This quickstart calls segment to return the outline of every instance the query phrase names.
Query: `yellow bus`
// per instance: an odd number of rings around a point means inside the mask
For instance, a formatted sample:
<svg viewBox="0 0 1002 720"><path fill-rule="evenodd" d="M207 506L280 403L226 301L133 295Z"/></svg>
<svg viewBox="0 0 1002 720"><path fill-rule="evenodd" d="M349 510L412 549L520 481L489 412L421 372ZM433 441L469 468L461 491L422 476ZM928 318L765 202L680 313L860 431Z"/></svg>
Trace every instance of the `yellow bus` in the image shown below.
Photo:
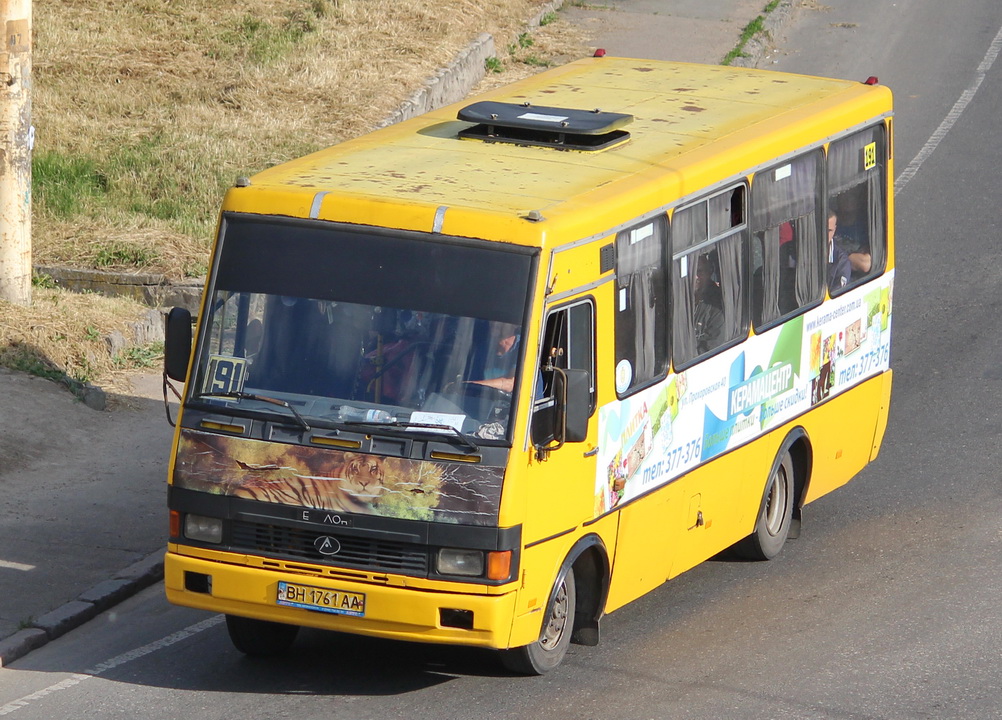
<svg viewBox="0 0 1002 720"><path fill-rule="evenodd" d="M165 562L166 594L173 603L226 614L230 639L245 654L268 655L289 650L300 626L400 640L494 648L512 671L539 675L560 663L570 642L597 645L601 617L727 548L759 560L773 558L800 529L802 506L851 480L879 452L891 393L890 336L893 270L892 97L876 80L853 82L745 69L604 57L582 60L239 180L226 194L198 322L179 307L169 313L165 373L184 384L169 473L170 535Z"/></svg>

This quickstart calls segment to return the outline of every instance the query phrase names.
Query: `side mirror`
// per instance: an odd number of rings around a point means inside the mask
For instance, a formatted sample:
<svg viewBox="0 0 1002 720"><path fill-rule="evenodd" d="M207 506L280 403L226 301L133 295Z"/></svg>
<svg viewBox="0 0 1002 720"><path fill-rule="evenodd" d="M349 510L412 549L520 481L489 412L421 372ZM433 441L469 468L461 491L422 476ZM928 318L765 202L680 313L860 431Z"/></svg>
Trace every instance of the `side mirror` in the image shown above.
<svg viewBox="0 0 1002 720"><path fill-rule="evenodd" d="M192 344L192 318L189 310L179 307L174 307L169 312L166 319L165 334L165 350L164 369L168 377L174 380L183 382L187 374Z"/></svg>
<svg viewBox="0 0 1002 720"><path fill-rule="evenodd" d="M532 440L541 461L551 451L559 449L566 442L583 442L587 437L591 398L590 385L590 375L586 370L574 369L544 371L552 374L552 400L542 407L536 409L532 422Z"/></svg>

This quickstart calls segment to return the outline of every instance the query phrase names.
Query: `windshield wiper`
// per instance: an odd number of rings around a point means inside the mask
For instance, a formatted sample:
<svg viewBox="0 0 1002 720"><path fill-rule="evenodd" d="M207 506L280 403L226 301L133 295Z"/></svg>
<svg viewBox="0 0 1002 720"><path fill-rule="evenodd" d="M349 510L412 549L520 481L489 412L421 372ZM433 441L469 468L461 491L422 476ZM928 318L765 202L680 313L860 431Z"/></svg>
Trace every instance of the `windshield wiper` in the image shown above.
<svg viewBox="0 0 1002 720"><path fill-rule="evenodd" d="M209 397L229 398L254 400L284 407L290 411L299 425L307 432L312 429L304 418L291 404L286 401L279 399L261 395L239 391L228 391L224 392L211 392L198 394L194 399Z"/></svg>
<svg viewBox="0 0 1002 720"><path fill-rule="evenodd" d="M387 422L359 421L344 421L342 424L346 426L357 426L378 427L382 428L389 427L407 429L413 428L440 431L444 431L444 434L454 435L461 443L473 452L479 452L480 448L471 438L463 433L452 425L424 423L396 420Z"/></svg>

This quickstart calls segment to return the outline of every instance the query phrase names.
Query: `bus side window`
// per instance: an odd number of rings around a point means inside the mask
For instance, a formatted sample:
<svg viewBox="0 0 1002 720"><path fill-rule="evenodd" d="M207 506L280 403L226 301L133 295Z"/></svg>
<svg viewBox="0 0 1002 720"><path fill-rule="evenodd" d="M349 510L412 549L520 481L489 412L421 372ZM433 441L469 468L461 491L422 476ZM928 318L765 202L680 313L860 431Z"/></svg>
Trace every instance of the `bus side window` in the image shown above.
<svg viewBox="0 0 1002 720"><path fill-rule="evenodd" d="M886 139L884 125L875 125L847 137L832 142L828 148L827 169L828 207L835 217L836 226L834 244L838 252L847 256L851 267L851 285L880 273L883 269L886 252Z"/></svg>
<svg viewBox="0 0 1002 720"><path fill-rule="evenodd" d="M665 268L667 253L667 222L665 216L658 216L616 234L615 360L616 393L623 397L664 377L668 370L667 315L667 286Z"/></svg>
<svg viewBox="0 0 1002 720"><path fill-rule="evenodd" d="M705 356L747 334L747 314L745 305L747 228L745 217L745 185L740 185L701 202L675 212L672 220L673 360L676 367L684 366L696 358Z"/></svg>
<svg viewBox="0 0 1002 720"><path fill-rule="evenodd" d="M553 389L553 371L545 369L551 365L556 368L585 370L589 373L590 407L594 412L595 404L595 385L594 358L595 352L594 311L591 301L582 301L551 312L546 321L534 393L534 413L541 416L538 422L534 419L531 441L538 446L547 445L553 438L549 430L553 426L552 417L555 411L555 403Z"/></svg>
<svg viewBox="0 0 1002 720"><path fill-rule="evenodd" d="M825 289L826 251L827 235L823 230L824 217L821 188L821 151L812 151L756 174L751 188L752 206L753 264L752 289L752 318L756 328L770 324L782 317L793 314L821 299Z"/></svg>

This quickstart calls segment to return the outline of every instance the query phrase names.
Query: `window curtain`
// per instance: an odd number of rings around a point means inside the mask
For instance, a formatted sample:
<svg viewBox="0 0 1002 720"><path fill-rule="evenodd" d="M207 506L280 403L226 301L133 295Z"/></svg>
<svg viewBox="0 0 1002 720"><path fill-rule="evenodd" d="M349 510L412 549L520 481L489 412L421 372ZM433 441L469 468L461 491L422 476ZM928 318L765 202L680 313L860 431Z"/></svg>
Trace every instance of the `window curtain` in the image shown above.
<svg viewBox="0 0 1002 720"><path fill-rule="evenodd" d="M697 253L691 253L677 258L673 264L672 296L673 300L673 330L672 341L673 357L676 365L684 364L697 355L697 339L693 320Z"/></svg>
<svg viewBox="0 0 1002 720"><path fill-rule="evenodd" d="M683 364L696 355L697 340L693 320L697 253L682 254L684 250L707 238L705 207L701 204L690 208L676 211L672 219L672 249L676 253L672 267L672 318L673 322L672 343L672 355L676 365Z"/></svg>
<svg viewBox="0 0 1002 720"><path fill-rule="evenodd" d="M881 172L871 172L867 178L868 190L868 218L871 256L871 271L876 272L884 266L884 251L886 244L884 225L885 214L883 196L885 186L883 168L881 168Z"/></svg>
<svg viewBox="0 0 1002 720"><path fill-rule="evenodd" d="M665 339L664 335L666 290L664 268L666 249L666 223L662 216L618 234L616 240L617 262L617 313L616 318L617 360L626 359L632 363L632 376L631 387L645 383L665 370Z"/></svg>
<svg viewBox="0 0 1002 720"><path fill-rule="evenodd" d="M813 212L792 221L797 253L796 278L796 296L797 306L801 307L820 298L824 290L824 273L827 266L826 236L822 245L817 219L817 214Z"/></svg>
<svg viewBox="0 0 1002 720"><path fill-rule="evenodd" d="M745 264L744 249L745 245L744 238L746 233L736 233L715 244L718 256L719 271L720 275L719 279L721 291L724 320L723 342L727 342L747 331L743 308Z"/></svg>
<svg viewBox="0 0 1002 720"><path fill-rule="evenodd" d="M774 168L760 172L754 177L753 196L753 229L759 231L775 227L794 218L801 217L816 211L816 194L819 188L819 155L814 152L793 159L789 162Z"/></svg>
<svg viewBox="0 0 1002 720"><path fill-rule="evenodd" d="M756 173L752 188L752 228L754 235L762 244L762 268L756 270L754 293L758 306L754 308L755 320L761 324L768 323L820 297L823 291L824 251L819 225L821 155L820 151L804 154L778 166Z"/></svg>
<svg viewBox="0 0 1002 720"><path fill-rule="evenodd" d="M757 241L761 243L762 257L762 266L756 271L754 296L758 299L757 306L753 310L757 323L766 324L781 316L779 305L780 272L779 261L780 235L779 227L773 227L756 233Z"/></svg>

